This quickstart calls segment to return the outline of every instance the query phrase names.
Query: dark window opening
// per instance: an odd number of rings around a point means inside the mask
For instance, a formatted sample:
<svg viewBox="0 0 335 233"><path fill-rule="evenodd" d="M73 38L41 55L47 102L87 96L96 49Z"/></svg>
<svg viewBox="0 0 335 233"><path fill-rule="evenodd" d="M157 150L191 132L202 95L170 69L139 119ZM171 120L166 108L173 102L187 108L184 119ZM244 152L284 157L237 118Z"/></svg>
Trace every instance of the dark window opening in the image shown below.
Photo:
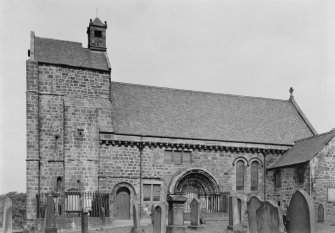
<svg viewBox="0 0 335 233"><path fill-rule="evenodd" d="M297 182L299 183L303 183L304 181L305 170L304 166L298 166L297 169Z"/></svg>
<svg viewBox="0 0 335 233"><path fill-rule="evenodd" d="M57 192L61 192L62 190L62 179L63 178L59 177L57 179L57 185L56 190Z"/></svg>
<svg viewBox="0 0 335 233"><path fill-rule="evenodd" d="M100 38L102 38L102 31L96 30L94 32L94 36Z"/></svg>
<svg viewBox="0 0 335 233"><path fill-rule="evenodd" d="M278 171L275 171L274 177L275 175L274 179L275 183L275 187L281 187L281 174L280 170L276 170Z"/></svg>

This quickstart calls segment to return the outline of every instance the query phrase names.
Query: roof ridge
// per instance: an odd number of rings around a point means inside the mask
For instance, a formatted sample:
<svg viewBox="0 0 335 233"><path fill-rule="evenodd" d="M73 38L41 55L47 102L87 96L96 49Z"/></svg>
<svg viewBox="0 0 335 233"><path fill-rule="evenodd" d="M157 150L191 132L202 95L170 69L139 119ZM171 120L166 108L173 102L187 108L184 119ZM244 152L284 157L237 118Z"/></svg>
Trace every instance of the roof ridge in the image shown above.
<svg viewBox="0 0 335 233"><path fill-rule="evenodd" d="M311 132L311 133L315 135L319 134L317 132L311 123L307 118L306 116L297 103L294 98L292 94L289 99L289 101L293 106L295 108L299 115L303 120Z"/></svg>
<svg viewBox="0 0 335 233"><path fill-rule="evenodd" d="M334 133L334 137L335 135L335 130L334 129L330 130L330 131L319 134L314 135L309 137L300 139L295 141L295 143L298 142L307 140L312 138L316 138L322 136L332 133Z"/></svg>
<svg viewBox="0 0 335 233"><path fill-rule="evenodd" d="M35 38L44 39L58 41L62 42L71 43L78 44L82 46L82 43L80 42L65 40L59 39L49 38L45 37L35 36Z"/></svg>
<svg viewBox="0 0 335 233"><path fill-rule="evenodd" d="M289 102L289 100L280 99L270 98L261 97L251 96L238 95L232 94L228 94L215 92L203 91L195 90L183 89L179 88L165 87L149 85L141 84L129 83L123 82L111 81L111 83L114 83L124 85L137 86L142 87L155 88L168 90L184 92L198 93L214 95L229 96L243 98L248 98L259 99L268 100L285 102Z"/></svg>

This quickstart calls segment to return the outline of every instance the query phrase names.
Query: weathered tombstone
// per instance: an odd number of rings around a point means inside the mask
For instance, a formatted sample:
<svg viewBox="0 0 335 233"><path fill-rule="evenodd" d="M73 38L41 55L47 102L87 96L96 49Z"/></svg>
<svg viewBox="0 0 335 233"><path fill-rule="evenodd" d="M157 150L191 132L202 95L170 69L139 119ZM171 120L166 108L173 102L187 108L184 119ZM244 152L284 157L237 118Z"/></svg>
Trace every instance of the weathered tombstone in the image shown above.
<svg viewBox="0 0 335 233"><path fill-rule="evenodd" d="M151 207L151 222L153 226L154 222L154 216L155 212L154 214L155 210L155 206L153 204Z"/></svg>
<svg viewBox="0 0 335 233"><path fill-rule="evenodd" d="M203 228L203 226L200 226L200 203L198 199L195 198L191 201L190 206L191 211L190 215L191 225L187 227L193 229Z"/></svg>
<svg viewBox="0 0 335 233"><path fill-rule="evenodd" d="M88 212L86 208L83 208L81 215L81 232L84 233L88 233Z"/></svg>
<svg viewBox="0 0 335 233"><path fill-rule="evenodd" d="M167 197L168 207L168 225L166 229L166 233L185 233L184 218L184 204L187 200L186 197L179 195L170 195Z"/></svg>
<svg viewBox="0 0 335 233"><path fill-rule="evenodd" d="M287 212L288 226L288 233L316 233L316 228L314 210L313 201L305 191L299 188L293 195L290 202Z"/></svg>
<svg viewBox="0 0 335 233"><path fill-rule="evenodd" d="M3 232L6 233L12 233L12 201L7 196L4 201L4 205L3 220Z"/></svg>
<svg viewBox="0 0 335 233"><path fill-rule="evenodd" d="M323 222L324 220L324 207L321 203L318 207L318 222Z"/></svg>
<svg viewBox="0 0 335 233"><path fill-rule="evenodd" d="M282 216L280 209L276 204L271 201L266 201L256 210L257 232L260 233L280 233L284 232L284 227L283 223Z"/></svg>
<svg viewBox="0 0 335 233"><path fill-rule="evenodd" d="M206 213L206 211L207 213L206 208L202 208L200 212L200 224L206 224L206 218L205 220Z"/></svg>
<svg viewBox="0 0 335 233"><path fill-rule="evenodd" d="M139 210L139 207L137 203L133 203L133 226L131 230L132 233L137 233L142 232L140 228Z"/></svg>
<svg viewBox="0 0 335 233"><path fill-rule="evenodd" d="M262 199L261 199L256 196L252 196L248 202L247 204L248 214L249 229L250 233L257 233L257 225L256 210L264 203Z"/></svg>
<svg viewBox="0 0 335 233"><path fill-rule="evenodd" d="M154 216L153 221L153 233L165 233L166 231L166 220L165 215L166 217L165 209L165 205L166 204L162 203L154 207L154 211L153 216Z"/></svg>
<svg viewBox="0 0 335 233"><path fill-rule="evenodd" d="M232 196L229 196L228 207L228 218L229 216L228 225L228 229L232 229L233 227L233 213L232 200Z"/></svg>
<svg viewBox="0 0 335 233"><path fill-rule="evenodd" d="M55 207L53 197L50 193L47 198L47 204L45 218L45 233L57 233L56 223L55 214Z"/></svg>

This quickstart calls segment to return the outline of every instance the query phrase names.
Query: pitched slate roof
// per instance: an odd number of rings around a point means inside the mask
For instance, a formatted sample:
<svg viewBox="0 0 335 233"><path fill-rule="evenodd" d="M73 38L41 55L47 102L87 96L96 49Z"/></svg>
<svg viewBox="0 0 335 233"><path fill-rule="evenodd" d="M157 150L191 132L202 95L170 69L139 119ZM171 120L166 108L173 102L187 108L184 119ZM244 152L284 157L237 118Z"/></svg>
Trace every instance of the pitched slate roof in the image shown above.
<svg viewBox="0 0 335 233"><path fill-rule="evenodd" d="M34 60L41 62L52 64L61 65L73 66L74 67L89 68L106 71L110 70L107 55L103 52L95 51L85 48L83 48L81 43L75 42L52 39L39 37L34 37Z"/></svg>
<svg viewBox="0 0 335 233"><path fill-rule="evenodd" d="M314 135L312 130L290 100L280 100L261 98L190 91L139 85L113 82L111 84L111 97L114 110L113 115L113 126L115 133L184 138L263 143L292 145L295 140Z"/></svg>
<svg viewBox="0 0 335 233"><path fill-rule="evenodd" d="M105 27L105 24L102 23L100 19L96 17L93 21L93 23L92 24L96 26Z"/></svg>
<svg viewBox="0 0 335 233"><path fill-rule="evenodd" d="M307 138L296 141L295 145L282 156L267 168L269 169L273 169L292 165L307 162L313 159L315 155L319 153L326 145L335 135L335 130L322 134L316 135L312 137Z"/></svg>

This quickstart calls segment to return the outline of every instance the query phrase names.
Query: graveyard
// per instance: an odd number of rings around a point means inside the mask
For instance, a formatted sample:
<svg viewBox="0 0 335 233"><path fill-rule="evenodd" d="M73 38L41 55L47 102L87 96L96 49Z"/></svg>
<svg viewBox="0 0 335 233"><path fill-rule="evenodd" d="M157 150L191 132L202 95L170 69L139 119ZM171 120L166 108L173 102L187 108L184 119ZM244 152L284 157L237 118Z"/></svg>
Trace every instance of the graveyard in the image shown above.
<svg viewBox="0 0 335 233"><path fill-rule="evenodd" d="M228 205L226 218L222 220L210 220L201 209L201 201L195 197L190 204L190 214L188 218L184 214L186 201L186 197L179 195L169 195L167 198L167 203L161 203L156 205L152 205L151 210L150 218L141 218L139 203L132 203L133 215L130 220L116 220L107 222L103 215L100 216L97 224L92 224L87 209L83 208L81 212L80 222L76 227L73 223L71 229L64 229L64 224L60 222L56 214L54 199L52 195L47 196L47 204L44 217L36 229L29 229L25 227L22 229L13 229L12 210L12 201L7 197L1 199L0 205L3 209L1 221L1 233L23 232L26 233L31 232L54 233L61 232L65 233L70 232L78 232L85 233L92 232L115 233L188 233L194 232L203 233L266 233L330 233L335 232L335 219L332 221L319 221L316 217L312 198L303 190L301 189L295 192L292 197L286 215L283 215L281 208L272 201L265 201L261 198L257 196L252 196L247 203L247 208L243 209L236 196L229 196L227 205Z"/></svg>

